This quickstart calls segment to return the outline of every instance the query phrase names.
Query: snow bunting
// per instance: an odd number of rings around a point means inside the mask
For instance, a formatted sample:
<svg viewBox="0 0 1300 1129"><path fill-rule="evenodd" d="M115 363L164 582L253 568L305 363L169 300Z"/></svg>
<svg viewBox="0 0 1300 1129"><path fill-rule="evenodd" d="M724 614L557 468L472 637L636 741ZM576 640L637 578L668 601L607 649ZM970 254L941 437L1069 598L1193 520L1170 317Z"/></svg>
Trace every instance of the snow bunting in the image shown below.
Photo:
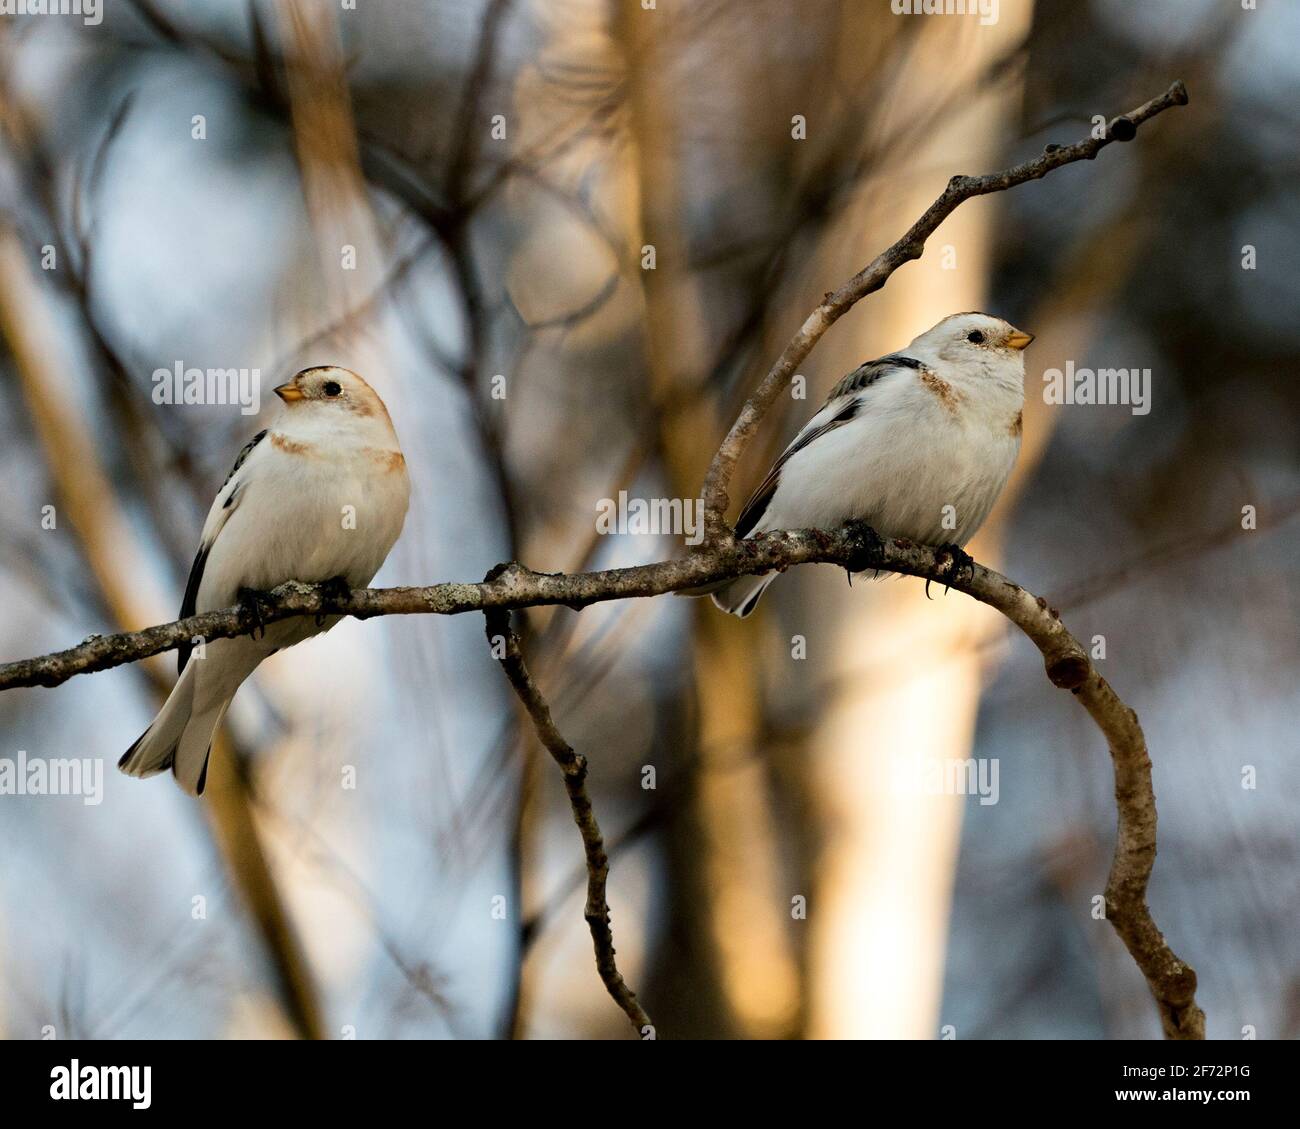
<svg viewBox="0 0 1300 1129"><path fill-rule="evenodd" d="M951 315L912 341L905 350L863 364L842 379L774 465L740 515L735 532L743 538L774 530L833 529L851 520L864 521L884 537L905 538L925 544L963 546L984 521L1007 480L1020 448L1024 373L1023 351L1034 337L984 312ZM710 594L718 608L741 617L749 615L777 573L740 578L689 591L690 595Z"/></svg>
<svg viewBox="0 0 1300 1129"><path fill-rule="evenodd" d="M313 367L273 390L286 404L276 425L257 434L240 452L207 517L185 592L179 617L235 605L244 589L260 593L290 579L308 583L340 581L350 588L366 586L379 569L400 534L408 507L409 485L404 459L387 410L380 398L357 374L338 367ZM297 617L272 623L255 635L206 642L197 656L188 645L179 649L179 679L153 723L120 760L119 767L129 775L145 777L170 767L181 786L192 795L203 793L213 736L239 686L264 658L332 627L341 616Z"/></svg>

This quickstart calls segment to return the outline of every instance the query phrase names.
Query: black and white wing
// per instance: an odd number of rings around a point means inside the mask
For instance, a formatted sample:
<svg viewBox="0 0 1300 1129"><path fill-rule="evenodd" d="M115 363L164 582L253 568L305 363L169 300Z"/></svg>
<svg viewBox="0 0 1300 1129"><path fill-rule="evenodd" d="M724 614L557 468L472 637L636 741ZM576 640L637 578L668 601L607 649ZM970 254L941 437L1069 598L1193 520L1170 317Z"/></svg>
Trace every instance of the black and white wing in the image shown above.
<svg viewBox="0 0 1300 1129"><path fill-rule="evenodd" d="M195 614L197 595L202 581L207 560L218 535L236 508L247 484L247 477L239 474L254 450L269 432L264 430L255 435L240 451L210 510L201 535L200 545L189 574L179 616L182 620ZM192 650L191 644L185 643L178 646L178 675L183 671Z"/></svg>
<svg viewBox="0 0 1300 1129"><path fill-rule="evenodd" d="M858 415L870 399L868 389L883 377L902 368L921 369L926 366L914 358L898 353L864 363L841 379L831 391L824 406L812 417L778 459L745 506L737 521L736 532L739 537L749 536L766 511L779 485L781 470L791 457L827 433L843 426Z"/></svg>

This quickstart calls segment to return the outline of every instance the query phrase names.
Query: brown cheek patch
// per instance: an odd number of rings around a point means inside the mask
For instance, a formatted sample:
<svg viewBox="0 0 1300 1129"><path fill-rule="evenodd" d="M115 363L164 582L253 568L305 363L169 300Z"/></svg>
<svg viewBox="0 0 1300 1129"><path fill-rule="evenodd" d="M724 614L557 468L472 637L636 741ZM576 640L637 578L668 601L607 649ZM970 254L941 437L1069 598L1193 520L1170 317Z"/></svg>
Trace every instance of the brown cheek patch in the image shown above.
<svg viewBox="0 0 1300 1129"><path fill-rule="evenodd" d="M383 474L393 473L404 469L405 465L404 457L400 451L371 451L370 456L371 460L377 464Z"/></svg>
<svg viewBox="0 0 1300 1129"><path fill-rule="evenodd" d="M922 370L919 374L919 378L922 384L938 398L942 405L950 411L956 412L961 398L951 385L936 374L928 370Z"/></svg>
<svg viewBox="0 0 1300 1129"><path fill-rule="evenodd" d="M1019 410L1016 414L1009 427L1009 434L1013 437L1019 438L1022 434L1023 426L1023 412Z"/></svg>

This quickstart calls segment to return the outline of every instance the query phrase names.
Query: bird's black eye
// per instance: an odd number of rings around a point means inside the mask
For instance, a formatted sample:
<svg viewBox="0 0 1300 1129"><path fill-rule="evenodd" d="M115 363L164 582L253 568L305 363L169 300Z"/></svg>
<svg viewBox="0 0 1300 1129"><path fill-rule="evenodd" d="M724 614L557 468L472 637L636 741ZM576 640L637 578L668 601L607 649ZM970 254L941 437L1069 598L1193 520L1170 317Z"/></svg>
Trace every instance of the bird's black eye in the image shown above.
<svg viewBox="0 0 1300 1129"><path fill-rule="evenodd" d="M982 344L985 340L984 334L978 330L970 332L967 336L967 340L974 344Z"/></svg>
<svg viewBox="0 0 1300 1129"><path fill-rule="evenodd" d="M329 381L324 384L323 389L325 395L329 397L336 397L340 395L342 390L341 385L334 381Z"/></svg>

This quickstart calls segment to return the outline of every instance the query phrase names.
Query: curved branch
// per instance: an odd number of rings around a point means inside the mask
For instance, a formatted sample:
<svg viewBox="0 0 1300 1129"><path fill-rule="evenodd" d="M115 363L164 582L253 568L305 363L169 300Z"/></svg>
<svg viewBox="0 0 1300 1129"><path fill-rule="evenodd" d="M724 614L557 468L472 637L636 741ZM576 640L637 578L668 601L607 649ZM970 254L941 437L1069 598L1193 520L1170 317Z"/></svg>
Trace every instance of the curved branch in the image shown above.
<svg viewBox="0 0 1300 1129"><path fill-rule="evenodd" d="M1003 171L980 176L953 176L942 193L904 235L838 289L828 293L800 327L749 399L718 449L706 473L703 493L707 534L712 538L729 536L724 521L729 502L728 487L738 461L768 409L789 382L796 369L828 329L863 297L883 287L895 270L922 255L927 239L959 205L970 198L1006 190L1043 176L1070 163L1092 159L1112 141L1132 141L1138 127L1170 107L1187 104L1188 94L1182 81L1175 81L1165 93L1109 123L1104 137L1089 137L1067 146L1049 145L1041 156Z"/></svg>
<svg viewBox="0 0 1300 1129"><path fill-rule="evenodd" d="M1041 652L1049 681L1077 696L1107 740L1114 766L1119 823L1115 854L1106 895L1108 917L1143 974L1159 1007L1164 1032L1171 1038L1204 1038L1204 1016L1195 1002L1196 973L1170 950L1146 906L1145 893L1155 858L1156 809L1146 745L1138 719L1094 668L1086 652L1047 603L999 573L975 563L967 568L949 552L900 539L882 540L869 527L856 523L835 531L773 532L757 538L706 547L684 559L627 568L572 574L542 574L514 562L496 569L482 583L446 583L422 587L357 590L342 596L328 587L287 582L268 594L256 623L248 610L237 606L140 631L93 638L62 652L0 665L0 690L16 686L57 685L76 675L114 667L170 649L197 636L210 639L248 634L265 624L296 615L350 615L360 618L396 614L454 614L562 604L577 609L599 602L658 595L732 577L781 570L804 563L832 563L854 572L891 571L943 583L995 608L1020 629ZM543 740L560 760L547 737L558 738L552 723Z"/></svg>
<svg viewBox="0 0 1300 1129"><path fill-rule="evenodd" d="M42 656L0 664L0 691L21 686L56 686L77 675L109 669L176 648L180 644L252 634L263 625L300 615L346 615L361 619L394 614L460 614L468 612L561 605L577 610L594 603L659 595L739 576L784 570L804 563L832 563L855 570L880 569L941 581L990 603L990 598L949 575L953 565L945 553L903 540L881 541L872 533L866 538L858 527L832 532L813 530L769 533L761 537L708 548L681 559L631 567L572 574L538 572L514 562L480 583L447 582L421 587L355 590L343 594L327 585L317 586L290 581L265 594L256 610L237 605L133 632L91 637L74 647ZM977 566L975 576L1000 576Z"/></svg>
<svg viewBox="0 0 1300 1129"><path fill-rule="evenodd" d="M504 649L498 661L532 721L538 737L560 767L574 820L583 841L587 875L587 892L584 915L591 933L598 972L609 994L643 1038L653 1033L652 1021L617 968L606 889L610 863L586 785L588 761L564 740L555 724L548 705L529 672L510 622L510 610L495 607L485 614L486 635L495 655L499 644Z"/></svg>

